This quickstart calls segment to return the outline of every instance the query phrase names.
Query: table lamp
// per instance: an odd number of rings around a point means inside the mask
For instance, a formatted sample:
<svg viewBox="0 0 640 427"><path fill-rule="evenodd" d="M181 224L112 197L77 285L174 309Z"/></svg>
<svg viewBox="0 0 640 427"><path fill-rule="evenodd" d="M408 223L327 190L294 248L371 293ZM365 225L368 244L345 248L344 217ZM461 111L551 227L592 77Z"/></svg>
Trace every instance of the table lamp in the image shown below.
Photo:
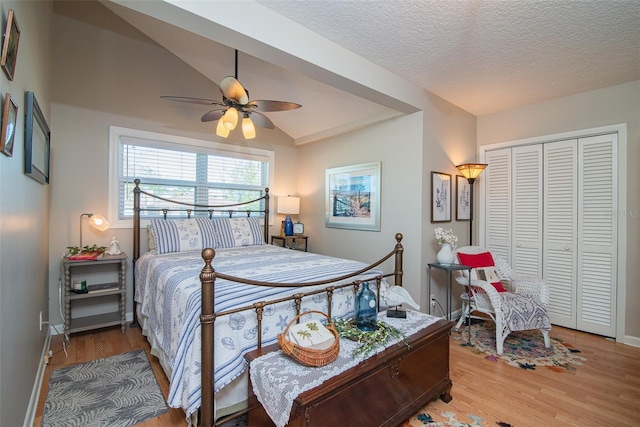
<svg viewBox="0 0 640 427"><path fill-rule="evenodd" d="M278 197L277 213L281 214L285 214L286 216L284 223L284 236L293 236L293 222L290 216L292 214L299 214L300 208L300 199L297 197L286 196L288 197Z"/></svg>

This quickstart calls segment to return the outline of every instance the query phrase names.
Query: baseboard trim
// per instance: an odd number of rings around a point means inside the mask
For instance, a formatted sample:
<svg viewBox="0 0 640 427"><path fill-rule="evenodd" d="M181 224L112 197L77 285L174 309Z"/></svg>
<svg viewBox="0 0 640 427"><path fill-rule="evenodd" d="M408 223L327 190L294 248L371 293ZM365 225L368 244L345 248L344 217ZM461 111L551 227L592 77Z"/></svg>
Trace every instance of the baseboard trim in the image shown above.
<svg viewBox="0 0 640 427"><path fill-rule="evenodd" d="M46 368L46 365L44 361L46 356L48 356L51 343L51 333L49 328L47 328L47 332L41 356L39 365L31 395L24 422L23 427L33 427L37 409L37 408L43 381Z"/></svg>
<svg viewBox="0 0 640 427"><path fill-rule="evenodd" d="M623 343L630 346L639 347L640 349L640 337L637 337L625 335Z"/></svg>

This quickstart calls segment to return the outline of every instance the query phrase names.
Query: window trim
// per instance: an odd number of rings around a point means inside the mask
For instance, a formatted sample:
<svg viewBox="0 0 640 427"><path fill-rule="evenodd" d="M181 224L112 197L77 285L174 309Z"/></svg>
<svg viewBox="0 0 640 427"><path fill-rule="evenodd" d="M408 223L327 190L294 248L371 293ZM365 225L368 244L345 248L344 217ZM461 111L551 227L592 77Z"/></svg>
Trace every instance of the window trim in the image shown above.
<svg viewBox="0 0 640 427"><path fill-rule="evenodd" d="M114 126L109 126L109 161L108 184L108 211L107 216L111 228L133 228L133 219L120 220L118 215L119 199L119 150L121 137L137 138L157 141L159 147L170 145L174 147L180 145L198 150L199 152L212 150L223 155L227 153L236 158L243 155L252 160L268 158L269 168L269 186L274 188L275 164L275 155L273 151L248 147L243 147L211 141L202 140L179 136ZM146 227L150 220L141 220L140 227ZM273 214L270 213L269 224L273 224ZM273 211L270 205L270 212Z"/></svg>

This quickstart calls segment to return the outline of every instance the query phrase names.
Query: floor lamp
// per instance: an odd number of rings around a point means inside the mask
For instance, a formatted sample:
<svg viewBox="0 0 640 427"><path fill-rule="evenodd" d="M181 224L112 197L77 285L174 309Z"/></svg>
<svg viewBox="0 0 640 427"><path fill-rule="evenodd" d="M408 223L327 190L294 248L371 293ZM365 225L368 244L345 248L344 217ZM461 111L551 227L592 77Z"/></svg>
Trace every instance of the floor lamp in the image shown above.
<svg viewBox="0 0 640 427"><path fill-rule="evenodd" d="M483 171L488 165L487 164L469 163L458 165L456 166L458 169L467 180L470 185L470 200L469 227L470 231L469 242L469 246L472 246L472 232L473 210L473 187L475 180Z"/></svg>

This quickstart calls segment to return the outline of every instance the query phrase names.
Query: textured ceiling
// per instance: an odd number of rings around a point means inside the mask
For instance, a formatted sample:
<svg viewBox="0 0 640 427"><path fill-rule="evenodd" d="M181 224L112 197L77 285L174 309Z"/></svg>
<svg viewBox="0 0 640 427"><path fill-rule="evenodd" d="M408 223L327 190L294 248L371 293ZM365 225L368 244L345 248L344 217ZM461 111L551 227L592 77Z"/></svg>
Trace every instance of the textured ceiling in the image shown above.
<svg viewBox="0 0 640 427"><path fill-rule="evenodd" d="M526 0L458 1L454 0L384 1L361 0L337 1L300 0L296 1L268 0L260 3L369 60L403 77L477 116L493 113L515 107L640 79L640 1L589 0Z"/></svg>
<svg viewBox="0 0 640 427"><path fill-rule="evenodd" d="M277 126L299 144L344 132L411 111L416 102L401 104L422 88L477 116L640 79L640 0L497 0L483 1L443 0L329 0L187 1L171 0L147 2L132 0L100 0L106 7L214 82L231 73L234 48L241 51L238 77L256 99L274 99L300 103L304 107L295 111L268 114ZM166 93L175 96L215 97L211 94Z"/></svg>

